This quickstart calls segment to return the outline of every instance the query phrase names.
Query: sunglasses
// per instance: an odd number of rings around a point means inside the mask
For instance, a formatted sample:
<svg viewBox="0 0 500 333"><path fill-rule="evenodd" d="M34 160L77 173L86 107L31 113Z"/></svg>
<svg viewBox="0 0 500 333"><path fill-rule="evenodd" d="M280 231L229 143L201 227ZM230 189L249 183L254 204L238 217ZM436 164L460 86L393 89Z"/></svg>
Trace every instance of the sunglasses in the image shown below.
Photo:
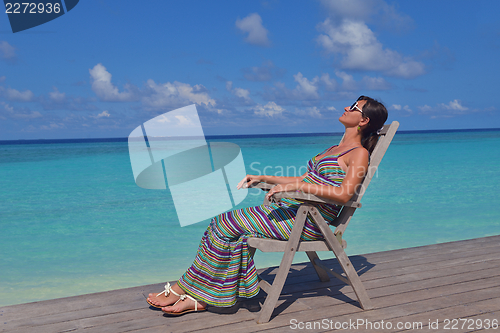
<svg viewBox="0 0 500 333"><path fill-rule="evenodd" d="M357 111L361 112L361 113L364 118L364 114L363 111L358 107L358 103L357 101L355 102L349 107L349 111Z"/></svg>

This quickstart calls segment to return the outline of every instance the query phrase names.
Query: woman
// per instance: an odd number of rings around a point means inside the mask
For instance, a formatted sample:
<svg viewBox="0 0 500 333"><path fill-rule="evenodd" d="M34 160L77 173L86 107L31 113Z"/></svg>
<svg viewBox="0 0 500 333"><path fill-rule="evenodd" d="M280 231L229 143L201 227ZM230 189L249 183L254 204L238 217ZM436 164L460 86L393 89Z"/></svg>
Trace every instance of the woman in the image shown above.
<svg viewBox="0 0 500 333"><path fill-rule="evenodd" d="M238 297L253 297L259 292L258 280L253 260L250 256L246 240L249 236L285 240L289 237L300 201L292 199L282 199L280 203L276 203L235 210L215 216L203 237L194 263L174 286L167 284L164 291L158 294L149 294L148 303L171 315L179 315L189 312L204 311L207 305L227 307L233 305ZM308 171L300 177L282 177L259 175L248 175L238 184L237 189L245 188L254 183L264 182L276 185L268 192L267 197L282 191L300 191L344 203L350 199L362 181L369 163L369 154L373 149L378 139L378 131L387 119L387 110L382 104L366 96L360 96L354 104L346 108L339 120L345 127L344 137L340 144L329 148L311 159L308 163ZM323 238L315 222L307 219L301 240L313 240ZM332 221L340 210L339 206L323 204L317 207L326 221Z"/></svg>

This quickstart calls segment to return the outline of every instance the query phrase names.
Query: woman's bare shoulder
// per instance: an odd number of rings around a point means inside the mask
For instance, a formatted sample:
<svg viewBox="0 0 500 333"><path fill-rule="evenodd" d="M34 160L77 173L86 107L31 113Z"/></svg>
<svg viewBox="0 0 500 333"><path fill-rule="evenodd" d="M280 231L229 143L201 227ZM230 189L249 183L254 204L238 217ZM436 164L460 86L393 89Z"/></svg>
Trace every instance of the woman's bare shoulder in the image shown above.
<svg viewBox="0 0 500 333"><path fill-rule="evenodd" d="M369 153L367 149L362 146L358 147L360 148L354 149L349 153L353 154L350 156L365 157L369 157Z"/></svg>
<svg viewBox="0 0 500 333"><path fill-rule="evenodd" d="M348 153L346 154L346 158L348 158L350 162L356 161L359 163L363 164L368 163L369 159L369 154L368 150L361 146L361 147L352 150Z"/></svg>

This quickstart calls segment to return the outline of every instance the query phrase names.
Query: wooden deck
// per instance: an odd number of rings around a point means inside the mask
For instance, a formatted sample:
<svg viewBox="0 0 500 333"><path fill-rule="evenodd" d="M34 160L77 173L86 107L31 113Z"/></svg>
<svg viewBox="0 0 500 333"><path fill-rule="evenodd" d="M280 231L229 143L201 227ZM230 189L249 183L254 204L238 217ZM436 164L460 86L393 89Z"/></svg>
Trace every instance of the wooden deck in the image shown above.
<svg viewBox="0 0 500 333"><path fill-rule="evenodd" d="M323 283L318 280L310 264L296 264L292 269L277 307L269 324L255 324L255 317L265 294L261 292L256 298L239 302L235 307L229 309L211 308L206 312L175 317L166 317L159 311L150 309L144 299L148 293L162 290L163 284L150 285L106 292L12 306L0 307L0 332L71 332L76 331L105 333L128 332L257 332L261 331L282 332L299 331L316 332L331 331L344 325L349 331L368 332L390 332L405 331L405 325L409 332L471 332L490 325L489 332L500 332L500 327L496 328L493 320L500 321L500 235L483 238L412 248L360 255L350 257L360 276L375 306L374 310L364 311L359 308L351 288L336 279ZM263 269L264 277L272 279L274 268Z"/></svg>

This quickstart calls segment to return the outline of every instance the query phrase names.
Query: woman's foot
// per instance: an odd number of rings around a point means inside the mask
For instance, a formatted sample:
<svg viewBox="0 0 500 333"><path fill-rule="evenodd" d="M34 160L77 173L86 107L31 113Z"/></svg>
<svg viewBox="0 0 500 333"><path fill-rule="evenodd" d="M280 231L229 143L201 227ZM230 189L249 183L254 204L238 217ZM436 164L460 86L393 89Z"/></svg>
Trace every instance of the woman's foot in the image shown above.
<svg viewBox="0 0 500 333"><path fill-rule="evenodd" d="M187 294L180 297L178 301L174 304L170 306L163 307L162 310L164 312L171 315L180 315L191 312L198 312L206 310L206 303L197 301L191 296Z"/></svg>
<svg viewBox="0 0 500 333"><path fill-rule="evenodd" d="M151 305L155 307L160 308L168 306L173 304L179 300L181 295L185 294L183 290L175 284L172 287L168 282L163 292L157 294L155 293L151 293L148 295L147 302Z"/></svg>

